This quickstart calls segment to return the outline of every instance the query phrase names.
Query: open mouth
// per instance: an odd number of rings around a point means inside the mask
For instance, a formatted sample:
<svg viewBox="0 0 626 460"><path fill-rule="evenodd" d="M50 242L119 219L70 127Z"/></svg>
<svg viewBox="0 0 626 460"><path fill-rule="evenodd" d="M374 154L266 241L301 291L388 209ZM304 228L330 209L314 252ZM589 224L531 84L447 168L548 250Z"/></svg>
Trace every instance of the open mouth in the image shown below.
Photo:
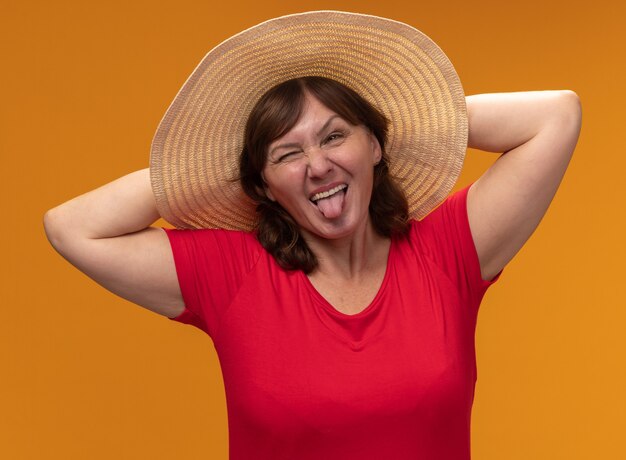
<svg viewBox="0 0 626 460"><path fill-rule="evenodd" d="M347 188L347 184L341 184L327 191L318 193L314 195L310 198L311 201L315 203L321 199L329 198L331 196Z"/></svg>
<svg viewBox="0 0 626 460"><path fill-rule="evenodd" d="M327 191L318 193L312 196L310 199L318 208L323 215L327 218L335 218L339 216L343 209L346 191L348 187L347 184L341 184Z"/></svg>

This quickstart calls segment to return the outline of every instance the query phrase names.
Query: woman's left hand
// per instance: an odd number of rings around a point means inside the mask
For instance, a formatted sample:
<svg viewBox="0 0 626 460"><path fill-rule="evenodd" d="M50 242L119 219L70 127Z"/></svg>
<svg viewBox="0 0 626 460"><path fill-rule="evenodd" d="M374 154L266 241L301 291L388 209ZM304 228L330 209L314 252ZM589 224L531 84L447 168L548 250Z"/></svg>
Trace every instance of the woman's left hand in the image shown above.
<svg viewBox="0 0 626 460"><path fill-rule="evenodd" d="M568 90L486 94L475 95L466 97L469 126L468 147L495 152L505 152L471 187L468 194L468 216L471 230L480 262L482 278L488 280L498 274L520 249L538 225L554 196L564 174L575 147L579 135L581 123L581 106L577 94Z"/></svg>

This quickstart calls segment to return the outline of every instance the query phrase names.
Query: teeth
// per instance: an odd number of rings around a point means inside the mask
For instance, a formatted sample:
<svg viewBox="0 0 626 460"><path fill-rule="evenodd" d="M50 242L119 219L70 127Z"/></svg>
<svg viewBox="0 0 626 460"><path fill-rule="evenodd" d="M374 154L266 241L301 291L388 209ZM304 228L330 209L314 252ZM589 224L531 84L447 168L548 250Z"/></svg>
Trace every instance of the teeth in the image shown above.
<svg viewBox="0 0 626 460"><path fill-rule="evenodd" d="M319 200L323 198L326 198L348 187L347 186L346 184L341 184L327 191L318 193L314 195L309 199L314 202Z"/></svg>

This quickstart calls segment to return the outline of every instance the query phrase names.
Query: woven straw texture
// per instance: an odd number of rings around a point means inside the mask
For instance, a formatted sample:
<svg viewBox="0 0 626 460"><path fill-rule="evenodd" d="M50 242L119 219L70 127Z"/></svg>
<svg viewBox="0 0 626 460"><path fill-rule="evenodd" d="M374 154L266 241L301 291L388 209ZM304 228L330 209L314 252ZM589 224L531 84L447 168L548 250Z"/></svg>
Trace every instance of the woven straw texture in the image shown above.
<svg viewBox="0 0 626 460"><path fill-rule="evenodd" d="M310 75L332 78L355 90L382 111L391 120L387 150L390 160L391 172L407 196L412 217L420 219L437 206L450 192L460 172L467 146L467 118L464 94L458 77L451 63L435 43L415 28L392 20L360 14L331 11L319 11L285 16L267 21L229 38L206 55L179 91L158 127L151 148L151 178L158 209L162 217L178 228L216 228L250 230L255 226L254 205L244 194L237 180L239 155L242 149L244 126L252 107L269 88L288 79Z"/></svg>

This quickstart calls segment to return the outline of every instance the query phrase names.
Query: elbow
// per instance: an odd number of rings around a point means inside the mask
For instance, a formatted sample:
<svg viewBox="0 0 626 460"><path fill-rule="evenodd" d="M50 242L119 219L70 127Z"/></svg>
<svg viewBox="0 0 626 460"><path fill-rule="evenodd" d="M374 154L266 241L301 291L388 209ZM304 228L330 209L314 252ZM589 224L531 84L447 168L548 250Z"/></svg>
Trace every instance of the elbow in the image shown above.
<svg viewBox="0 0 626 460"><path fill-rule="evenodd" d="M54 208L49 210L44 214L43 223L45 233L48 240L57 252L61 252L60 250L63 240L63 231L64 225L58 208Z"/></svg>
<svg viewBox="0 0 626 460"><path fill-rule="evenodd" d="M578 132L580 131L582 119L582 107L580 99L577 93L571 90L561 90L559 93L559 107L562 118Z"/></svg>
<svg viewBox="0 0 626 460"><path fill-rule="evenodd" d="M574 91L568 90L557 91L557 101L555 105L556 109L554 113L552 127L555 131L561 143L566 147L561 150L570 158L573 154L580 135L582 119L582 108L579 96Z"/></svg>

